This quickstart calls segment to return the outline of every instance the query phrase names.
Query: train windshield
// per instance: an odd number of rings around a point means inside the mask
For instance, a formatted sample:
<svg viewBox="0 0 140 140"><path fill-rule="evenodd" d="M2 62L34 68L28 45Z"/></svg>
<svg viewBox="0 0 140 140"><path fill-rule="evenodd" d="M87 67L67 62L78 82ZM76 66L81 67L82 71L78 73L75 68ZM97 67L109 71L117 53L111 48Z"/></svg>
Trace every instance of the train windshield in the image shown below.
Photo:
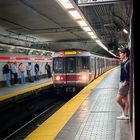
<svg viewBox="0 0 140 140"><path fill-rule="evenodd" d="M66 73L74 73L81 72L85 70L89 70L89 57L83 57L77 56L79 57L67 57L65 58L65 62L66 68L65 66L66 69Z"/></svg>
<svg viewBox="0 0 140 140"><path fill-rule="evenodd" d="M76 57L66 57L65 59L66 69L66 73L75 73L76 71Z"/></svg>
<svg viewBox="0 0 140 140"><path fill-rule="evenodd" d="M81 72L85 70L89 70L89 64L90 60L89 62L89 57L84 56L86 57L77 56L79 57L59 57L53 58L53 71L56 73L74 73Z"/></svg>
<svg viewBox="0 0 140 140"><path fill-rule="evenodd" d="M54 58L53 59L53 71L56 73L63 73L64 71L64 58L58 57Z"/></svg>

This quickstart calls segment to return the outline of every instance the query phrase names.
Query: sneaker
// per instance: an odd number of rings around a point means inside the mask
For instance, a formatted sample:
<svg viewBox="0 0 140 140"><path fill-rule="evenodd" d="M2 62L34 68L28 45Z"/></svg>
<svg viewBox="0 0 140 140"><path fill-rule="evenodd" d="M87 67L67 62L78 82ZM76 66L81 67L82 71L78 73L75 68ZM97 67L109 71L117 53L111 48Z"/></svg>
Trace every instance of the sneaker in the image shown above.
<svg viewBox="0 0 140 140"><path fill-rule="evenodd" d="M127 116L122 115L116 118L119 120L128 120L130 118Z"/></svg>
<svg viewBox="0 0 140 140"><path fill-rule="evenodd" d="M20 84L15 84L15 86L18 86Z"/></svg>

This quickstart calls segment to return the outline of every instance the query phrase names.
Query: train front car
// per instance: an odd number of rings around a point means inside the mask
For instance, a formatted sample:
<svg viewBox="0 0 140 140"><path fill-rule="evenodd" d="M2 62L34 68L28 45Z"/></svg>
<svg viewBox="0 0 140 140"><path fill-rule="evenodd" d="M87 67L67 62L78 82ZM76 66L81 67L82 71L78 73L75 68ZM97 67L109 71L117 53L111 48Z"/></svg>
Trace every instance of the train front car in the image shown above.
<svg viewBox="0 0 140 140"><path fill-rule="evenodd" d="M61 52L57 52L53 57L53 81L54 87L56 87L58 89L65 89L66 92L74 92L78 89L85 86L86 85L93 79L93 75L92 77L90 73L91 72L90 63L90 53L85 51L63 51Z"/></svg>

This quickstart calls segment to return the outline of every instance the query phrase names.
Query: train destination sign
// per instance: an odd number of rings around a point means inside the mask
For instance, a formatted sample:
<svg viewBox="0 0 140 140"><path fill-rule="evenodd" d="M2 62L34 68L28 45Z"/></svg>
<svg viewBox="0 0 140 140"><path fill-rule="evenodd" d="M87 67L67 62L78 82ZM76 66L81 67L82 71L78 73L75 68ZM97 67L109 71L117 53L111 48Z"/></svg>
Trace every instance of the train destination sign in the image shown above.
<svg viewBox="0 0 140 140"><path fill-rule="evenodd" d="M65 52L65 55L71 55L76 54L76 51L68 51L70 52Z"/></svg>

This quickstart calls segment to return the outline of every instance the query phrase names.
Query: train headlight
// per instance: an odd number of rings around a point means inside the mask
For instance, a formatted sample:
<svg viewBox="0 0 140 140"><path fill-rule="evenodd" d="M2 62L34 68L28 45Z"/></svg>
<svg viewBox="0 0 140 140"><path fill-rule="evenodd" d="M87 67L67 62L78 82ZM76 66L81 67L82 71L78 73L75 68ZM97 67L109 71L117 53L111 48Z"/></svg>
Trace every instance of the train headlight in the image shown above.
<svg viewBox="0 0 140 140"><path fill-rule="evenodd" d="M56 76L55 79L57 81L61 80L60 79L60 76Z"/></svg>
<svg viewBox="0 0 140 140"><path fill-rule="evenodd" d="M64 80L64 76L56 76L55 79L57 81L63 81Z"/></svg>
<svg viewBox="0 0 140 140"><path fill-rule="evenodd" d="M85 80L83 81L87 80L87 75L83 75L82 78L82 80Z"/></svg>

